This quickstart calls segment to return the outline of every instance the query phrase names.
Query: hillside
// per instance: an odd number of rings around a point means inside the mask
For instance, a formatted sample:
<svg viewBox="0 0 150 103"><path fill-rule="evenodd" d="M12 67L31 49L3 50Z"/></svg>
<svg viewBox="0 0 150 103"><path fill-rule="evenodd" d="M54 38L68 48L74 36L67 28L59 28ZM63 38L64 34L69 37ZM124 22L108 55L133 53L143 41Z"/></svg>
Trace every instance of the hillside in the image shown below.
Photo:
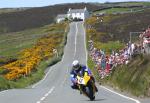
<svg viewBox="0 0 150 103"><path fill-rule="evenodd" d="M130 38L129 37L129 33L132 32L138 32L145 31L149 25L150 23L149 19L150 17L150 10L148 9L149 10L145 10L141 12L136 13L135 11L135 13L119 14L114 15L110 14L110 15L100 17L99 19L103 21L101 22L99 22L95 24L95 27L98 32L102 34L101 37L102 38L99 38L101 42L106 42L111 40L112 41L118 40L122 42L128 42Z"/></svg>
<svg viewBox="0 0 150 103"><path fill-rule="evenodd" d="M80 3L76 3L78 4L68 4L56 5L44 7L33 8L22 11L16 12L7 13L3 14L0 14L0 34L2 34L8 32L14 32L32 28L39 27L49 24L53 23L57 14L60 14L67 13L68 9L71 8L84 8L85 6L87 7L89 11L91 11L95 10L99 8L99 6L97 6L90 4Z"/></svg>
<svg viewBox="0 0 150 103"><path fill-rule="evenodd" d="M142 96L140 97L146 96L150 97L150 59L149 57L150 55L143 55L145 56L140 55L135 57L134 57L128 65L122 65L115 68L114 69L114 70L110 77L109 77L105 79L105 83L106 83L112 86L117 89L118 87L123 91L129 92L137 96Z"/></svg>
<svg viewBox="0 0 150 103"><path fill-rule="evenodd" d="M86 6L90 12L97 11L105 9L108 9L114 7L142 7L149 6L149 3L147 2L131 2L133 3L127 2L123 2L119 3L103 3L105 4L97 3L78 3L60 4L50 6L42 7L30 8L23 10L19 10L19 8L15 9L0 9L0 12L6 12L1 14L0 15L0 34L2 34L8 32L14 32L23 30L28 29L39 27L52 23L55 21L55 17L59 14L67 13L68 9L71 8L83 8Z"/></svg>
<svg viewBox="0 0 150 103"><path fill-rule="evenodd" d="M0 14L9 13L13 12L17 12L29 9L30 8L1 8L0 10Z"/></svg>
<svg viewBox="0 0 150 103"><path fill-rule="evenodd" d="M0 52L2 53L0 57L0 82L1 80L0 90L8 89L13 88L20 88L28 86L38 81L43 78L45 69L49 66L54 64L61 60L61 58L63 54L63 50L66 43L67 34L68 28L68 23L66 22L64 23L49 25L43 27L30 30L26 31L16 32L12 35L7 34L5 37L5 35L1 35L2 38L7 38L9 35L10 39L2 42L1 48L6 46L6 47L5 51ZM53 52L53 48L57 49L57 57ZM37 34L37 33L41 33L42 34ZM12 58L10 57L15 57L16 58ZM14 38L17 37L19 38Z"/></svg>
<svg viewBox="0 0 150 103"><path fill-rule="evenodd" d="M145 9L145 10L141 12L137 12L121 14L109 14L101 16L95 16L87 20L87 34L88 34L87 38L88 40L92 40L94 43L94 47L98 49L99 50L104 50L107 56L109 56L113 49L116 53L117 52L122 49L124 49L127 42L129 42L130 36L129 38L129 33L132 32L138 32L145 31L148 27L150 24L149 17L150 19L150 11L149 9ZM92 68L93 73L94 73L97 80L101 83L105 85L105 84L111 86L115 89L133 94L133 95L143 97L148 96L149 98L150 94L150 71L150 62L149 55L145 54L137 54L133 56L128 65L122 64L120 64L112 70L108 77L108 75L103 79L101 79L101 77L99 73L98 67L96 67L96 63L95 63L90 59L93 59L89 57L88 62L89 67ZM139 37L138 33L134 35L138 37L139 39Z"/></svg>

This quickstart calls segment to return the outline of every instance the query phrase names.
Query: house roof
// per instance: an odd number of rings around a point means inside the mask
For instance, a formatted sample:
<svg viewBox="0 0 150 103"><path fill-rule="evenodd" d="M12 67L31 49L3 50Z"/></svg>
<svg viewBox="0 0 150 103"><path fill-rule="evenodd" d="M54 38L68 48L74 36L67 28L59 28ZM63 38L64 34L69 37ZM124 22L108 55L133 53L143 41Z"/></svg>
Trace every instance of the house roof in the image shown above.
<svg viewBox="0 0 150 103"><path fill-rule="evenodd" d="M59 14L58 16L57 14L57 19L60 18L66 18L67 16L67 14Z"/></svg>
<svg viewBox="0 0 150 103"><path fill-rule="evenodd" d="M84 13L85 11L85 9L71 9L66 13Z"/></svg>

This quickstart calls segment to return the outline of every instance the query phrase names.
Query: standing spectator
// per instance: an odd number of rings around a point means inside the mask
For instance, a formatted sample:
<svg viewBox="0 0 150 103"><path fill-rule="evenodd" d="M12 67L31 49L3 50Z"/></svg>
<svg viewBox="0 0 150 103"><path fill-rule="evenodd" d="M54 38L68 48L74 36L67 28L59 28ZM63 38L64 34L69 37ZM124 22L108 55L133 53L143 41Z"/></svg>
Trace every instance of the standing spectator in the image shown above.
<svg viewBox="0 0 150 103"><path fill-rule="evenodd" d="M102 55L101 62L101 66L102 74L101 78L103 79L105 74L106 62L105 57L106 56Z"/></svg>
<svg viewBox="0 0 150 103"><path fill-rule="evenodd" d="M107 77L108 76L110 71L110 69L109 58L110 57L106 56L106 70L105 68L106 72Z"/></svg>
<svg viewBox="0 0 150 103"><path fill-rule="evenodd" d="M113 57L111 55L109 58L108 64L109 62L110 68L111 69L113 65Z"/></svg>
<svg viewBox="0 0 150 103"><path fill-rule="evenodd" d="M135 48L135 44L133 42L131 45L131 55L133 55Z"/></svg>

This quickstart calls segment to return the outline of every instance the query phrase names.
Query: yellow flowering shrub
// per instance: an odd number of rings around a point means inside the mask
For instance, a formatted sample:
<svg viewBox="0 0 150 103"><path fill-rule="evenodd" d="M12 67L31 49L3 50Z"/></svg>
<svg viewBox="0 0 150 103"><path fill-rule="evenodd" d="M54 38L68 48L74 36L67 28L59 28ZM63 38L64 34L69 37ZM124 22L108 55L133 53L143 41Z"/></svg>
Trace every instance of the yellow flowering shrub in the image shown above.
<svg viewBox="0 0 150 103"><path fill-rule="evenodd" d="M63 33L54 34L50 34L39 39L35 45L31 48L25 49L21 51L20 51L19 55L20 55L18 60L14 62L7 64L1 67L1 68L6 69L9 71L8 73L4 74L4 77L9 80L13 80L21 77L22 76L26 76L31 73L32 70L37 68L35 67L41 62L39 61L44 60L52 57L53 55L53 50L54 48L58 48L62 42L63 40L64 31ZM60 28L64 30L66 26L67 25L62 26L62 24L60 25L61 24L57 24L52 27L54 28Z"/></svg>

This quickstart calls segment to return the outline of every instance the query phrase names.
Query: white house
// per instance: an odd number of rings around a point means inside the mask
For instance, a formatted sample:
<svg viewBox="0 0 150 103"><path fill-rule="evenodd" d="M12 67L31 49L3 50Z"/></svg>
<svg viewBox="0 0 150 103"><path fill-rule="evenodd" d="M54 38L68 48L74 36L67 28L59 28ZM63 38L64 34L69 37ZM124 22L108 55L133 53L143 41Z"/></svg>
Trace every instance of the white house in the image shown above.
<svg viewBox="0 0 150 103"><path fill-rule="evenodd" d="M89 16L89 12L88 12L86 7L83 9L72 9L70 8L67 13L68 18L71 19L72 18L73 19L77 18L78 19L83 19L81 20L85 21L85 19L89 18L90 14Z"/></svg>
<svg viewBox="0 0 150 103"><path fill-rule="evenodd" d="M56 19L58 24L59 22L60 24L60 22L65 20L66 18L71 19L83 19L81 20L85 21L85 19L89 18L90 15L86 7L83 9L72 9L70 8L67 13L68 14L62 14L58 15Z"/></svg>
<svg viewBox="0 0 150 103"><path fill-rule="evenodd" d="M67 15L65 14L60 14L56 17L57 23L59 23L63 21L67 18Z"/></svg>

